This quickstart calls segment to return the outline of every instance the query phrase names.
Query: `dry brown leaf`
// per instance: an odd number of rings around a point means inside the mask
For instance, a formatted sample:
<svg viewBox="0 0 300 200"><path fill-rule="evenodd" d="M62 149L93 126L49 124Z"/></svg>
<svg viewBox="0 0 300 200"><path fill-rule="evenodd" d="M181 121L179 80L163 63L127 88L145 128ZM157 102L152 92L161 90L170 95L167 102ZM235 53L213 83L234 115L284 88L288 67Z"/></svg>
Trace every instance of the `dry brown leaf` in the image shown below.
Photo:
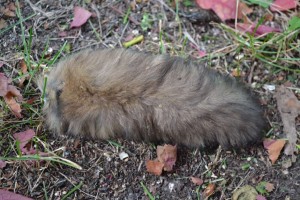
<svg viewBox="0 0 300 200"><path fill-rule="evenodd" d="M7 25L7 24L5 20L4 19L0 19L0 29L2 29L8 26Z"/></svg>
<svg viewBox="0 0 300 200"><path fill-rule="evenodd" d="M274 164L278 158L282 149L284 146L286 142L285 140L279 139L281 140L276 140L266 139L264 142L264 147L268 150L270 161L271 159L272 164Z"/></svg>
<svg viewBox="0 0 300 200"><path fill-rule="evenodd" d="M13 113L15 115L19 118L21 118L22 117L21 112L21 108L20 104L17 103L14 97L15 97L20 101L22 100L22 96L18 89L15 86L11 85L10 86L11 80L6 77L3 73L0 73L0 96L3 96L4 99L7 104Z"/></svg>
<svg viewBox="0 0 300 200"><path fill-rule="evenodd" d="M20 61L19 65L21 69L23 75L26 74L27 74L27 75L22 77L21 79L20 77L19 86L22 87L23 87L23 84L27 77L28 77L27 71L28 73L27 68L27 66L25 61L24 60L24 59Z"/></svg>
<svg viewBox="0 0 300 200"><path fill-rule="evenodd" d="M8 91L7 87L9 82L8 78L3 74L5 73L0 73L0 96L4 96L6 95Z"/></svg>
<svg viewBox="0 0 300 200"><path fill-rule="evenodd" d="M285 87L284 86L280 86L277 90L277 91L275 95L277 102L278 109L282 118L283 126L284 133L286 134L288 141L288 143L285 148L284 153L287 155L292 155L292 159L295 163L296 159L295 153L298 153L296 146L297 139L296 122L295 120L298 115L300 115L300 102L294 94L294 93Z"/></svg>
<svg viewBox="0 0 300 200"><path fill-rule="evenodd" d="M201 179L197 177L190 177L193 184L194 182L195 185L199 185L199 186L203 184L204 181Z"/></svg>
<svg viewBox="0 0 300 200"><path fill-rule="evenodd" d="M21 108L20 104L18 104L11 93L8 93L8 94L4 96L4 99L7 104L15 116L19 118L22 118L21 112Z"/></svg>
<svg viewBox="0 0 300 200"><path fill-rule="evenodd" d="M172 171L174 166L177 159L177 146L167 145L167 144L163 146L157 146L157 152L158 160L162 163L164 164L164 170L167 171Z"/></svg>
<svg viewBox="0 0 300 200"><path fill-rule="evenodd" d="M205 189L203 193L204 198L205 197L208 197L212 195L215 191L215 185L211 183L205 188Z"/></svg>
<svg viewBox="0 0 300 200"><path fill-rule="evenodd" d="M265 187L266 191L271 192L273 191L275 187L274 188L274 184L267 182L266 181Z"/></svg>
<svg viewBox="0 0 300 200"><path fill-rule="evenodd" d="M147 171L153 174L158 176L161 175L164 167L164 164L156 160L148 160L146 163L146 165Z"/></svg>
<svg viewBox="0 0 300 200"><path fill-rule="evenodd" d="M1 12L4 16L9 17L15 17L16 16L15 12L11 10L7 7L8 8L1 9Z"/></svg>

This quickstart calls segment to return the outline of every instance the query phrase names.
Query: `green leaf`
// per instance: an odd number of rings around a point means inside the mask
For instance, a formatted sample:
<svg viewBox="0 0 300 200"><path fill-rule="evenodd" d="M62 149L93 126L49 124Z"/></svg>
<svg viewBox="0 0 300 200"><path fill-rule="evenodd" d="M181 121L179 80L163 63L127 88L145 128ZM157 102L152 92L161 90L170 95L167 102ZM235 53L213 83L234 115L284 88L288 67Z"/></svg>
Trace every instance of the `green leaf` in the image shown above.
<svg viewBox="0 0 300 200"><path fill-rule="evenodd" d="M268 8L270 4L271 4L273 0L246 0L246 2L248 2L250 4L255 4L260 6L264 8Z"/></svg>
<svg viewBox="0 0 300 200"><path fill-rule="evenodd" d="M289 20L289 22L288 31L292 31L296 30L300 28L300 18L296 16L295 16Z"/></svg>
<svg viewBox="0 0 300 200"><path fill-rule="evenodd" d="M151 28L151 23L150 22L149 15L150 14L146 13L144 15L143 13L143 18L141 22L141 27L143 31L145 31L149 28Z"/></svg>
<svg viewBox="0 0 300 200"><path fill-rule="evenodd" d="M269 194L268 193L265 187L266 187L266 183L268 182L263 181L261 182L255 187L258 192L263 195L265 194Z"/></svg>
<svg viewBox="0 0 300 200"><path fill-rule="evenodd" d="M194 5L192 1L190 0L184 0L183 3L185 7L192 7Z"/></svg>
<svg viewBox="0 0 300 200"><path fill-rule="evenodd" d="M242 170L246 170L250 168L252 166L248 163L242 165Z"/></svg>

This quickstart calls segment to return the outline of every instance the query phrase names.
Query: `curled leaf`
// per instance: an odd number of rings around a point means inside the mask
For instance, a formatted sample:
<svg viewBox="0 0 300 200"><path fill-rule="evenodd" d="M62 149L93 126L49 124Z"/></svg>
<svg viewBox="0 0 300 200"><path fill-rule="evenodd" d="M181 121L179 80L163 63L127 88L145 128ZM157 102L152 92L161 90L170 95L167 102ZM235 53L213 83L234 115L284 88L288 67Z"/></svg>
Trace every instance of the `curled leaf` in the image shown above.
<svg viewBox="0 0 300 200"><path fill-rule="evenodd" d="M148 160L146 163L146 167L147 171L153 174L158 176L161 175L164 167L164 164L156 160Z"/></svg>
<svg viewBox="0 0 300 200"><path fill-rule="evenodd" d="M210 183L205 189L203 193L204 198L205 197L208 197L212 195L215 191L215 184Z"/></svg>

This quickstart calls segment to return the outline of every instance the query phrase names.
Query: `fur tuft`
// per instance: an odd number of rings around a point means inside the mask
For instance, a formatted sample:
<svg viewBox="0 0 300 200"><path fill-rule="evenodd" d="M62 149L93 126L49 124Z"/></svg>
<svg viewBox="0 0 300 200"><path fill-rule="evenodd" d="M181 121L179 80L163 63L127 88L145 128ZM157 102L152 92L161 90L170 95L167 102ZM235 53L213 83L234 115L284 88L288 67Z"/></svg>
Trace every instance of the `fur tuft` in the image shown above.
<svg viewBox="0 0 300 200"><path fill-rule="evenodd" d="M44 108L47 123L50 129L59 134L65 133L78 136L101 139L121 138L138 141L153 142L162 142L183 145L190 147L210 147L218 145L225 147L240 147L260 141L262 137L262 131L265 125L261 109L256 100L247 89L234 79L220 74L214 70L199 66L180 58L160 55L156 56L122 49L106 49L104 50L85 50L59 62L55 68L49 73L46 89L47 103Z"/></svg>

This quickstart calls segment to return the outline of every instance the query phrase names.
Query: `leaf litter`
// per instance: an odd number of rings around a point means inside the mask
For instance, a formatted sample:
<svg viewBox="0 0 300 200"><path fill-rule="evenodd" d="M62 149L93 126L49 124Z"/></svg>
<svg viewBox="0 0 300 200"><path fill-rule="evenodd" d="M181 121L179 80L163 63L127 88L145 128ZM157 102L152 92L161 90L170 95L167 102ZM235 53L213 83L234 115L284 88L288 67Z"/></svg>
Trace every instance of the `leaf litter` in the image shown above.
<svg viewBox="0 0 300 200"><path fill-rule="evenodd" d="M161 175L163 171L172 171L177 159L177 147L176 145L174 146L166 144L163 146L157 146L157 158L154 160L150 160L146 161L146 165L147 171L155 175Z"/></svg>
<svg viewBox="0 0 300 200"><path fill-rule="evenodd" d="M11 85L11 80L4 75L4 73L0 73L0 96L2 96L12 112L16 117L21 118L22 118L21 111L21 105L15 100L17 99L18 101L22 101L23 98L20 92L15 86Z"/></svg>

